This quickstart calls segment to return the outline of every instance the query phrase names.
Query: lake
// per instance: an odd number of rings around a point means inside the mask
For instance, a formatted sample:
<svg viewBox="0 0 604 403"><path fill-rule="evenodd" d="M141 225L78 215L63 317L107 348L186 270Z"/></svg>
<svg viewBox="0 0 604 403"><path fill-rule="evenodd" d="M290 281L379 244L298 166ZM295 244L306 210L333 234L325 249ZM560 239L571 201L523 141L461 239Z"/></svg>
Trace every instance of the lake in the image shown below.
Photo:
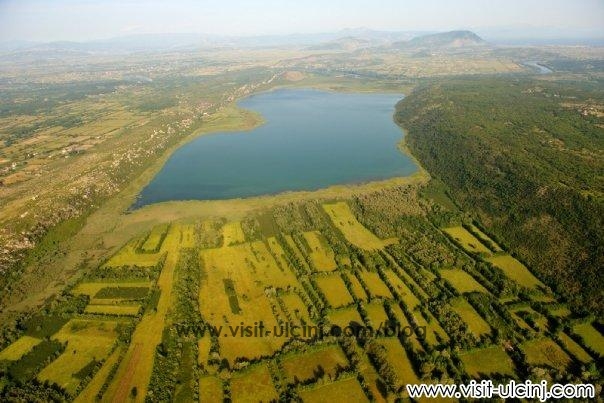
<svg viewBox="0 0 604 403"><path fill-rule="evenodd" d="M184 145L174 152L164 166L140 194L133 208L159 202L174 200L209 200L237 198L300 190L315 190L333 185L359 183L413 174L417 169L415 163L398 149L398 143L402 140L403 132L393 121L394 106L403 95L385 94L336 93L309 89L280 89L251 96L238 103L240 107L258 112L267 120L265 124L249 131L216 133L201 136Z"/></svg>

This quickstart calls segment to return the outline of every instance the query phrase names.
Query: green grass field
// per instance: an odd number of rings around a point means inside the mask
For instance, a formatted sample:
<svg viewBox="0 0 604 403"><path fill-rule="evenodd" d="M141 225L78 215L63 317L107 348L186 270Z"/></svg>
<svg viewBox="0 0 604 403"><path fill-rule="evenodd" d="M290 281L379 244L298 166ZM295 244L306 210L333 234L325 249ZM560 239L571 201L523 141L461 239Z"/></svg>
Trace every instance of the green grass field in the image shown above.
<svg viewBox="0 0 604 403"><path fill-rule="evenodd" d="M561 348L561 347L552 340L548 338L541 338L527 341L522 344L521 348L525 353L527 362L532 365L537 365L546 366L557 369L566 368L571 363L571 359Z"/></svg>
<svg viewBox="0 0 604 403"><path fill-rule="evenodd" d="M566 349L568 351L578 360L583 363L587 363L592 361L593 359L583 348L568 335L564 332L560 332L557 334L562 344Z"/></svg>
<svg viewBox="0 0 604 403"><path fill-rule="evenodd" d="M490 250L467 230L463 226L453 227L443 228L443 231L446 233L461 245L466 251L474 253L482 253L486 255L490 255Z"/></svg>
<svg viewBox="0 0 604 403"><path fill-rule="evenodd" d="M31 351L33 347L40 343L42 340L38 338L27 336L22 336L3 350L0 353L0 361L4 360L11 361L15 361L19 359L24 355L30 351Z"/></svg>
<svg viewBox="0 0 604 403"><path fill-rule="evenodd" d="M536 278L523 264L511 256L509 255L501 255L497 256L493 256L486 259L488 261L503 271L507 276L521 285L530 288L544 287L543 283Z"/></svg>
<svg viewBox="0 0 604 403"><path fill-rule="evenodd" d="M292 383L303 382L315 378L324 374L330 377L334 376L339 368L345 368L349 365L348 360L339 346L327 346L316 350L307 352L303 354L298 354L294 353L283 359L281 363L287 382Z"/></svg>
<svg viewBox="0 0 604 403"><path fill-rule="evenodd" d="M369 250L378 250L389 244L397 242L397 239L387 240L381 240L359 222L353 214L346 202L336 202L338 203L323 204L323 209L327 212L333 223L342 233L348 242L362 249Z"/></svg>
<svg viewBox="0 0 604 403"><path fill-rule="evenodd" d="M463 297L458 297L453 300L451 304L453 310L458 313L467 325L469 330L477 337L491 333L491 329L488 324Z"/></svg>
<svg viewBox="0 0 604 403"><path fill-rule="evenodd" d="M299 394L303 402L315 403L324 402L334 402L338 401L351 402L369 402L356 378L350 378L348 379L339 381L314 388L302 390Z"/></svg>
<svg viewBox="0 0 604 403"><path fill-rule="evenodd" d="M440 275L454 287L459 293L474 292L474 291L479 292L488 293L487 289L485 288L468 273L460 269L444 269L440 271Z"/></svg>
<svg viewBox="0 0 604 403"><path fill-rule="evenodd" d="M348 305L354 302L353 301L352 297L348 291L342 279L339 274L332 274L328 275L316 276L316 281L320 289L325 295L330 306L336 308Z"/></svg>
<svg viewBox="0 0 604 403"><path fill-rule="evenodd" d="M279 397L271 378L268 368L265 364L260 364L246 370L233 376L230 381L231 389L231 397L234 402L265 402L276 401Z"/></svg>
<svg viewBox="0 0 604 403"><path fill-rule="evenodd" d="M464 365L465 370L473 379L487 378L495 374L513 377L515 374L513 361L511 359L501 346L495 346L486 348L474 350L461 354L460 358Z"/></svg>
<svg viewBox="0 0 604 403"><path fill-rule="evenodd" d="M584 323L573 326L573 332L574 332L583 338L583 340L587 346L595 351L600 355L604 355L604 336L592 325L588 323Z"/></svg>

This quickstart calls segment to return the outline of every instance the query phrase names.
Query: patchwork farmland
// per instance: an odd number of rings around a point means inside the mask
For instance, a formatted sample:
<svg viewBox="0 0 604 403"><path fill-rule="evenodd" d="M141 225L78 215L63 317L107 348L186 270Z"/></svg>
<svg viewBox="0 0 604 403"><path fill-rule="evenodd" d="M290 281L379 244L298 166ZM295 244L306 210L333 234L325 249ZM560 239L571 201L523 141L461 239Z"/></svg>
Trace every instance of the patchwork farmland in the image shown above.
<svg viewBox="0 0 604 403"><path fill-rule="evenodd" d="M349 200L324 203L301 203L296 207L316 225L314 229L289 214L287 208L276 208L262 215L263 226L255 214L234 221L220 218L180 221L159 225L124 244L112 257L85 275L42 313L23 323L22 330L0 352L0 365L16 380L54 383L67 398L82 401L219 401L250 402L300 399L309 402L342 399L358 401L391 401L407 397L404 385L439 376L461 380L490 378L499 381L521 378L528 370L555 374L556 368L587 365L601 359L601 335L595 321L578 320L530 271L477 228L457 226L432 230L444 260L442 265L426 263L420 249L410 246L394 227L388 232L375 224L370 215L360 215Z"/></svg>

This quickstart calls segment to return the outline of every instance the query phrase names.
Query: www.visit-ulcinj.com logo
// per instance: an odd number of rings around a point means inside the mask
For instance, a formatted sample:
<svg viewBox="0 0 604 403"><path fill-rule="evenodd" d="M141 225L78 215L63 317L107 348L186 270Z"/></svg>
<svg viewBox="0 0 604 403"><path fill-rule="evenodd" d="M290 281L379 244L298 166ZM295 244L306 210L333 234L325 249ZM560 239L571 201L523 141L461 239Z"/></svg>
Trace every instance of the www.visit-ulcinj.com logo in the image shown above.
<svg viewBox="0 0 604 403"><path fill-rule="evenodd" d="M378 327L367 326L354 322L350 322L348 326L343 327L335 325L329 326L322 326L302 324L296 324L292 322L271 326L265 326L262 320L251 324L247 324L243 321L238 324L218 325L207 325L204 329L200 329L203 334L207 329L212 337L238 337L242 338L263 337L286 337L315 338L347 336L360 337L389 337L406 338L414 336L420 340L424 339L426 332L426 326L413 327L409 326L402 326L398 323L386 322L380 323Z"/></svg>

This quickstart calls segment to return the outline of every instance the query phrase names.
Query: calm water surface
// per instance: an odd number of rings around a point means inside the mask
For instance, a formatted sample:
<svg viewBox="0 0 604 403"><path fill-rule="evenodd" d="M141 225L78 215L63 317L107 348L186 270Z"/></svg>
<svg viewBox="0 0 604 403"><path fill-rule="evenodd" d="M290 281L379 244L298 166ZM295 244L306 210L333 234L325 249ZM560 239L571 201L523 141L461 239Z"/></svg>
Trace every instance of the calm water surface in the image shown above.
<svg viewBox="0 0 604 403"><path fill-rule="evenodd" d="M199 137L176 150L162 169L141 193L133 208L169 200L196 200L237 198L297 190L313 190L337 184L356 183L412 174L417 168L411 159L399 151L397 144L402 140L403 132L393 121L394 106L403 96L390 94L346 94L313 90L284 89L254 95L240 102L241 107L260 112L267 123L250 131L216 133Z"/></svg>

